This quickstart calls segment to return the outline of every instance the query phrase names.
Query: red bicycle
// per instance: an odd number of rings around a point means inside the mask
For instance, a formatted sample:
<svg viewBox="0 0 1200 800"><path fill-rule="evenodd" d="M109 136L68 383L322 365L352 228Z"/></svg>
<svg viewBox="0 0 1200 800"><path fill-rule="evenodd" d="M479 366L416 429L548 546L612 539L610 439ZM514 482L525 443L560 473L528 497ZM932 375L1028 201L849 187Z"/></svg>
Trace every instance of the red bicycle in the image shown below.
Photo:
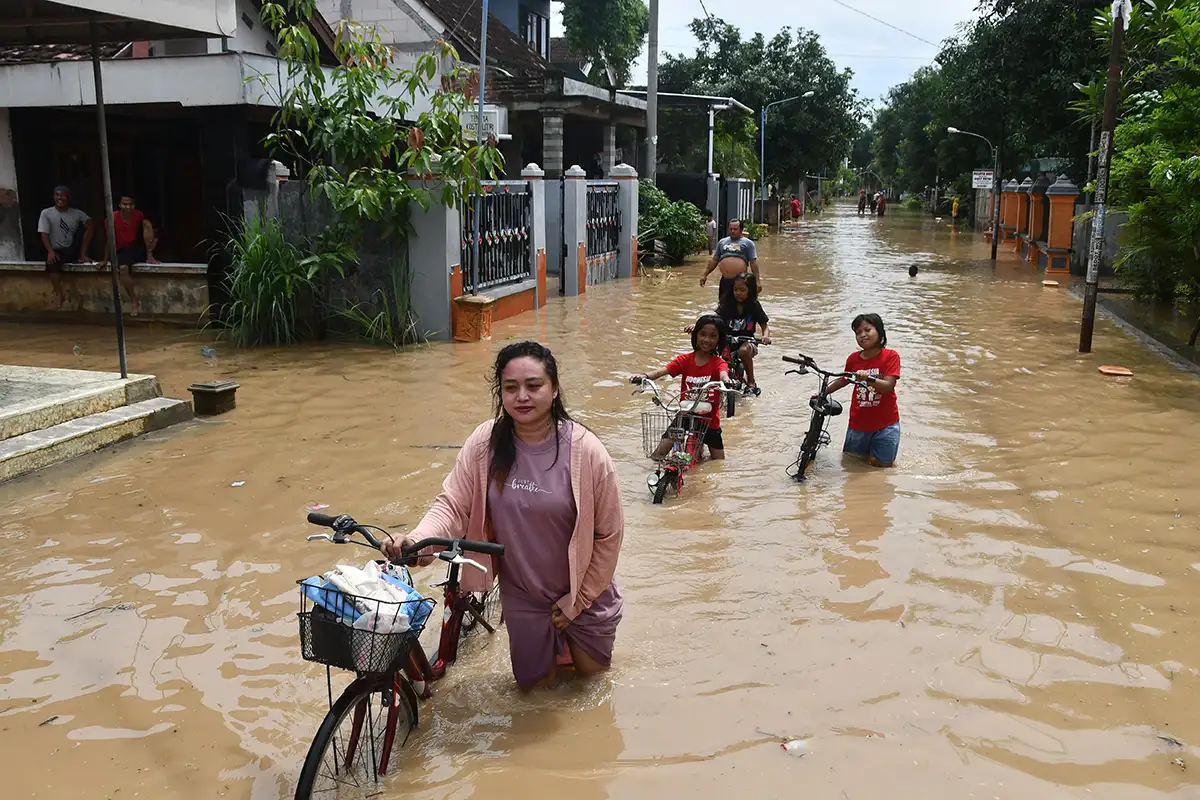
<svg viewBox="0 0 1200 800"><path fill-rule="evenodd" d="M424 597L394 605L308 581L301 581L300 638L303 659L326 665L329 709L312 742L298 780L295 800L318 798L361 800L379 795L379 779L387 774L398 738L401 747L419 722L418 699L432 696L431 686L457 658L461 642L479 628L494 634L499 598L495 583L486 594L462 592L459 579L463 566L487 571L485 566L463 555L468 552L502 557L504 545L460 539L428 538L403 549L402 565L376 561L392 583L412 588L412 579L407 566L426 548L441 548L435 557L448 563L447 579L442 583L444 611L437 649L426 655L418 638L436 603ZM358 523L350 517L311 513L307 521L334 531L307 537L337 544L351 543L380 550L382 542L372 531L391 537L384 529ZM354 671L357 676L334 701L332 689L332 668Z"/></svg>
<svg viewBox="0 0 1200 800"><path fill-rule="evenodd" d="M638 376L630 380L641 385L641 392L652 392L652 402L662 410L642 413L643 444L646 457L660 462L656 471L647 475L647 483L655 504L662 504L668 489L673 489L677 497L681 494L684 483L684 473L699 461L713 406L707 398L713 390L735 395L739 391L719 381L709 381L694 390L692 398L686 399L668 394L666 398L653 380Z"/></svg>

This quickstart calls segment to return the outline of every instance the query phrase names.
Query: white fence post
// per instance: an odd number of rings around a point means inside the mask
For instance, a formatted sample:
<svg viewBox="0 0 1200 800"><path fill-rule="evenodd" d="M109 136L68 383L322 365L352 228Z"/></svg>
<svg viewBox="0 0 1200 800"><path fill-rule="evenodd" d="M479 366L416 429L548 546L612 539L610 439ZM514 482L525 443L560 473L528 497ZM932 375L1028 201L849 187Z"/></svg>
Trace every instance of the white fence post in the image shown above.
<svg viewBox="0 0 1200 800"><path fill-rule="evenodd" d="M574 296L586 292L586 248L587 244L586 225L586 173L578 165L574 165L564 173L565 180L563 193L564 217L563 233L566 252L564 252L562 278L565 296Z"/></svg>
<svg viewBox="0 0 1200 800"><path fill-rule="evenodd" d="M546 289L546 254L547 232L546 217L545 172L536 163L530 163L521 171L521 177L528 181L531 200L531 219L529 233L529 248L531 263L531 275L536 279L535 308L541 308L547 302Z"/></svg>
<svg viewBox="0 0 1200 800"><path fill-rule="evenodd" d="M622 163L612 168L611 179L618 181L618 204L620 219L618 238L618 278L631 278L637 269L639 199L638 198L639 186L638 173L633 167Z"/></svg>
<svg viewBox="0 0 1200 800"><path fill-rule="evenodd" d="M459 209L446 206L434 200L425 211L417 204L413 204L411 221L412 229L408 242L408 258L413 310L418 319L419 330L438 340L450 340L453 335L451 311L455 295L452 289L452 276L458 270L457 286L461 293L462 245L461 225ZM434 174L409 182L415 187L423 187L432 192L436 187L431 183L439 180Z"/></svg>

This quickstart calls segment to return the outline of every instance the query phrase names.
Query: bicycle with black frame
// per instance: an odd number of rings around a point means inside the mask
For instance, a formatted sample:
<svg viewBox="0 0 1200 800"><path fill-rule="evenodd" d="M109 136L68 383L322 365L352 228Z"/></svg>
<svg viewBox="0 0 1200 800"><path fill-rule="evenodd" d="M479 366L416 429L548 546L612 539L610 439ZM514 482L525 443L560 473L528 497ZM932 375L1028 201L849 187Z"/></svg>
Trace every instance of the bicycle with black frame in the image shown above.
<svg viewBox="0 0 1200 800"><path fill-rule="evenodd" d="M725 418L732 418L736 411L736 399L739 394L746 396L750 394L751 390L746 380L746 369L740 352L742 347L747 344L751 344L758 348L762 341L753 335L737 334L730 334L728 349L729 384L736 391L725 393Z"/></svg>
<svg viewBox="0 0 1200 800"><path fill-rule="evenodd" d="M857 379L853 373L843 372L834 373L821 369L812 358L801 353L796 357L784 356L782 360L798 367L784 374L807 375L810 370L819 376L819 388L817 393L810 398L809 405L812 410L809 427L801 446L797 459L788 469L789 476L800 482L804 482L820 448L831 444L831 438L828 432L829 419L840 415L843 410L842 404L831 396L828 388L831 381L840 378L858 386L869 387L864 381Z"/></svg>
<svg viewBox="0 0 1200 800"><path fill-rule="evenodd" d="M311 579L301 580L301 607L298 615L301 653L304 660L325 665L329 709L312 742L302 768L295 795L296 799L364 800L380 794L379 779L387 774L398 740L401 747L419 723L418 700L431 697L431 684L444 676L448 665L456 662L461 641L479 628L495 633L499 600L497 584L487 594L462 592L459 573L464 566L487 572L487 567L463 553L503 557L503 544L460 539L429 538L404 547L401 565L380 559L381 579L411 590L412 578L408 568L422 554L444 561L448 566L446 579L441 585L445 610L437 647L427 655L418 639L437 602L424 597L395 604L346 592ZM382 543L373 531L391 537L387 530L360 524L350 517L310 513L307 521L334 531L307 537L337 544L351 543L381 551ZM335 701L332 689L332 668L350 670L357 675ZM437 553L422 552L437 547Z"/></svg>

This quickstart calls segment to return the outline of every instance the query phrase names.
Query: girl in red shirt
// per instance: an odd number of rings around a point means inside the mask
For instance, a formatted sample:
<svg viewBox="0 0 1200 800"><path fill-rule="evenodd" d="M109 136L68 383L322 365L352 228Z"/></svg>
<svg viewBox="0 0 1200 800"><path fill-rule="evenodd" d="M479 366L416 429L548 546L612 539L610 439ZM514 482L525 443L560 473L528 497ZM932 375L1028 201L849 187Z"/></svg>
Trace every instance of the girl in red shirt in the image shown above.
<svg viewBox="0 0 1200 800"><path fill-rule="evenodd" d="M901 428L895 389L901 373L900 356L896 351L886 348L887 339L884 323L878 314L861 314L852 321L852 328L861 351L850 355L844 369L869 384L869 388L856 386L852 402L844 448L845 452L865 457L872 466L891 467L895 462L899 448ZM830 383L830 394L849 384L846 379L836 379Z"/></svg>
<svg viewBox="0 0 1200 800"><path fill-rule="evenodd" d="M718 355L725 350L727 337L726 326L721 318L712 314L706 314L698 319L691 331L693 351L676 357L667 366L630 378L637 384L643 379L653 380L668 375L681 378L681 397L690 398L693 389L711 381L728 381L728 364ZM717 460L725 458L720 423L720 393L713 389L706 400L713 406L709 416L709 425L703 443L708 446L711 458Z"/></svg>

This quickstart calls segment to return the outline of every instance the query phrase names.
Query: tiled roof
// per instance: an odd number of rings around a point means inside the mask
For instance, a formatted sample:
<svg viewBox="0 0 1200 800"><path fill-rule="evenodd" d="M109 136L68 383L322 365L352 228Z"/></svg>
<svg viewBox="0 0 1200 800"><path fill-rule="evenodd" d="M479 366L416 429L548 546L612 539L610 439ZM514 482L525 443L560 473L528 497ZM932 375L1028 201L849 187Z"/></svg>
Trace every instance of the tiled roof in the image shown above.
<svg viewBox="0 0 1200 800"><path fill-rule="evenodd" d="M549 65L514 32L493 14L489 14L488 29L488 63L498 65L514 75L539 76L546 72ZM480 47L479 37L480 33L481 6L479 0L420 0L423 4L450 29L449 38L465 60L478 60Z"/></svg>
<svg viewBox="0 0 1200 800"><path fill-rule="evenodd" d="M0 65L31 63L43 63L61 61L72 61L87 60L91 58L91 45L67 44L58 45L50 44L40 45L32 44L0 47ZM100 48L101 59L110 59L127 45L123 43L101 43Z"/></svg>
<svg viewBox="0 0 1200 800"><path fill-rule="evenodd" d="M554 64L567 63L577 66L586 60L572 53L565 37L553 37L550 41L550 62Z"/></svg>

